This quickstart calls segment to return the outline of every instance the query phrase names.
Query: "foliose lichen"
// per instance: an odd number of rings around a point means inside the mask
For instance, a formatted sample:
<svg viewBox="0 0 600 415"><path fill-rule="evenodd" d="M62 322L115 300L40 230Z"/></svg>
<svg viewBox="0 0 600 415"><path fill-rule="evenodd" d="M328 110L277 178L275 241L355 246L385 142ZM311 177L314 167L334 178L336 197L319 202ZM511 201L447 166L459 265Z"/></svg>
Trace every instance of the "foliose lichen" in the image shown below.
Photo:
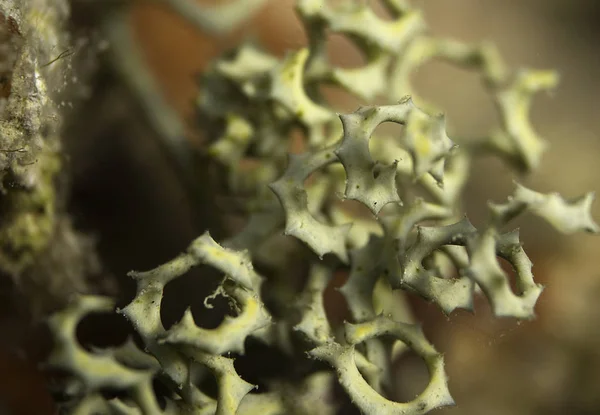
<svg viewBox="0 0 600 415"><path fill-rule="evenodd" d="M556 84L556 74L544 71L508 71L491 44L473 46L429 36L420 12L401 0L383 0L391 19L380 18L365 2L349 2L334 7L324 0L298 0L296 9L308 32L309 46L280 59L248 44L213 64L204 74L198 103L206 131L215 138L207 151L222 165L232 194L244 195L249 218L244 230L219 244L207 233L192 242L184 254L150 271L131 273L138 286L136 298L118 312L128 319L143 341L143 351L131 341L119 348L87 351L76 342L75 326L87 313L113 310L114 304L109 299L86 296L77 298L70 307L49 319L58 344L50 363L73 374L71 413L169 413L228 414L335 413L335 403L326 398L299 403L313 393L329 391L334 377L360 411L366 414L422 414L454 403L448 388L443 355L436 350L407 312L400 293L410 291L439 306L446 315L457 309L472 309L474 295L485 294L496 317L534 318L534 307L543 287L534 281L531 263L520 242L518 230L505 230L516 217L528 212L542 217L562 233L599 231L590 214L593 192L571 202L555 194L541 194L518 184L506 203L489 203L489 220L477 229L461 212L460 195L468 177L471 159L484 153L495 154L522 172L534 170L546 145L531 127L527 113L533 94ZM444 116L434 114L433 106L416 97L407 79L412 70L433 58L478 70L501 115L501 125L480 141L459 143L447 136ZM215 294L230 298L235 313L215 329L198 328L189 309L179 322L166 330L160 316L164 286L198 264L210 265L225 276ZM309 357L329 364L331 371L310 373L302 382L275 381L265 394L252 394L254 387L237 373L231 353L243 355L248 338L285 350L303 348ZM283 233L308 247L304 257L309 270L306 283L290 305L288 293L271 294L279 308L262 300L272 287L285 285L286 274L267 280L255 271L253 261L265 269L277 269L287 247L269 242ZM427 387L409 403L394 402L389 394L393 379L391 363L398 353L410 349L424 360L431 375ZM328 62L324 44L330 33L343 34L364 52L366 65L352 69L337 68ZM348 305L350 320L339 327L331 324L324 307L324 293L338 268L346 269L349 277L340 290ZM319 91L322 84L334 84L363 100L384 99L389 105L366 105L351 113L339 115ZM217 397L211 397L198 386L208 370L218 380ZM162 407L149 385L154 376L169 390ZM377 127L386 122L402 125L401 134L382 136ZM290 143L299 129L304 137L301 154L289 154ZM514 292L498 258L509 262L517 278ZM122 391L119 398L106 399L100 394L105 386ZM288 310L285 316L272 310Z"/></svg>

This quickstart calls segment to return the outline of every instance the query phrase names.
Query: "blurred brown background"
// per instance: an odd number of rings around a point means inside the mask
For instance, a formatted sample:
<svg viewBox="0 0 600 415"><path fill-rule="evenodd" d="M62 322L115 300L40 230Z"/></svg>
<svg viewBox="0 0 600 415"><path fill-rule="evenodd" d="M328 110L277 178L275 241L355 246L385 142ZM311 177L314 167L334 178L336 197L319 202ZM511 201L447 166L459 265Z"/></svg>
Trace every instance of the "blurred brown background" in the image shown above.
<svg viewBox="0 0 600 415"><path fill-rule="evenodd" d="M413 300L416 312L433 344L445 353L451 390L458 407L436 411L441 414L599 414L600 406L600 238L585 235L561 236L534 218L521 228L525 248L532 258L537 279L547 286L538 304L538 320L527 323L492 319L485 304L478 305L475 316L462 312L445 319L437 309ZM515 67L554 68L560 72L562 82L552 96L541 94L535 100L532 116L536 129L551 143L538 172L523 180L540 192L558 191L567 197L575 197L589 190L600 190L600 118L596 113L600 94L599 3L592 0L420 0L432 32L466 41L491 40L498 45L507 63ZM184 249L191 239L206 229L217 227L209 213L196 223L184 192L156 143L147 137L152 134L142 122L118 116L104 126L101 121L69 144L73 176L72 208L77 226L95 235L107 276L119 280L124 302L133 288L124 274L131 269L147 269L162 263ZM233 33L220 38L208 37L164 8L148 5L136 7L130 20L148 63L159 82L166 99L190 122L198 86L194 76L211 60L250 34L278 55L305 44L303 29L295 17L291 0L269 0L256 16ZM447 110L451 133L483 133L494 120L493 108L474 74L433 62L425 66L413 77L420 93ZM503 200L512 188L510 172L499 163L485 159L485 174L476 174L467 189L467 212L477 218L487 199ZM23 406L27 399L16 392L26 385L43 392L43 382L29 380L33 365L14 358L16 351L0 359L0 371L8 368L24 378L1 378L0 395L15 414L50 413L50 402L40 399L46 409ZM398 366L400 394L410 400L424 384L424 365L407 355ZM109 106L118 114L130 112L135 102L103 95L100 80L86 105L88 111ZM179 283L189 302L203 297L190 277ZM339 62L352 61L354 54L342 46L334 53ZM600 203L595 204L593 215L600 222ZM83 127L74 122L73 132ZM207 196L207 211L213 201ZM7 340L7 350L16 345Z"/></svg>

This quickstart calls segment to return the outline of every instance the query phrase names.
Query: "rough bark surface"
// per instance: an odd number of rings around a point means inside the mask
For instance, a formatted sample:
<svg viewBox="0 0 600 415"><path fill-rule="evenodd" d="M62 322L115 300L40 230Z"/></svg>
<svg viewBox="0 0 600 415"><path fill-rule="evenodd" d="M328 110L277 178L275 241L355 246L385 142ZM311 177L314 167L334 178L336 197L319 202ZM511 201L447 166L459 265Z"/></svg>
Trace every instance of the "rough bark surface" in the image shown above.
<svg viewBox="0 0 600 415"><path fill-rule="evenodd" d="M25 308L29 316L38 316L60 305L75 291L86 291L85 275L97 267L91 240L75 231L65 211L68 178L65 172L65 158L61 148L61 138L64 115L69 106L63 99L73 76L70 60L74 50L66 28L69 16L69 6L67 0L0 0L0 273L27 299Z"/></svg>

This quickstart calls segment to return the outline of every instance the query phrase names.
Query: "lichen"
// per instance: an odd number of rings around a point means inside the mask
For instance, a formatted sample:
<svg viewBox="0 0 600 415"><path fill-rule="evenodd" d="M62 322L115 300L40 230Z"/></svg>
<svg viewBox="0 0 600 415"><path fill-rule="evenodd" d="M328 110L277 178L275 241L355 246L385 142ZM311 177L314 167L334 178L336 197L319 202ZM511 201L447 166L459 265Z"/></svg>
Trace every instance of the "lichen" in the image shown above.
<svg viewBox="0 0 600 415"><path fill-rule="evenodd" d="M296 9L308 32L309 45L280 59L245 43L234 53L215 62L203 75L198 105L206 130L212 133L207 151L223 168L232 195L244 197L249 222L237 235L218 243L207 232L192 242L186 252L150 271L130 273L138 285L135 299L117 312L125 316L142 339L144 352L135 348L135 359L125 362L118 347L101 352L83 350L77 343L73 328L86 312L112 310L108 299L81 296L67 309L51 318L51 327L59 343L50 364L70 372L83 385L73 398L74 412L95 410L108 413L312 413L332 413L337 405L329 400L334 377L360 412L367 414L421 414L453 404L442 355L427 339L408 311L401 292L412 292L437 305L443 313L472 308L475 297L483 293L496 317L535 318L535 305L544 288L533 279L532 264L520 243L518 230L505 231L516 218L527 212L540 216L563 233L599 231L590 214L593 192L571 202L555 194L541 194L518 184L506 203L488 205L488 221L476 228L463 213L460 197L468 178L471 159L490 152L521 172L535 170L545 145L529 123L528 110L533 92L553 86L557 76L545 71L508 71L491 45L472 46L429 36L420 12L401 0L385 0L390 19L379 18L365 2L349 2L334 7L324 0L298 0ZM501 115L501 125L476 143L447 136L445 117L433 111L434 107L414 94L408 81L410 72L433 57L478 70ZM199 328L190 309L169 329L161 321L161 305L165 286L199 264L212 267L223 275L223 280L209 300L220 294L230 300L232 314L214 329ZM332 370L306 370L300 380L267 379L269 391L261 395L251 393L255 386L238 373L233 358L245 353L249 339L292 355L300 366L311 366L300 355L326 363ZM412 400L400 404L387 395L392 383L391 362L404 350L411 350L425 361L430 375L427 387ZM337 68L326 59L325 44L329 33L340 33L358 45L368 59L363 67L351 69ZM328 318L324 304L325 293L339 268L349 276L340 290L348 305L350 321L338 326ZM318 90L322 84L333 84L365 100L383 99L388 105L365 105L350 113L339 114ZM308 272L304 287L294 292L289 277L293 266L285 267L289 246L280 242L282 233L292 240ZM165 409L156 409L156 396L148 393L149 372L167 388ZM320 402L298 404L316 384L326 396ZM209 396L200 384L211 372L219 386L215 397ZM399 135L383 135L377 127L387 121L403 126ZM108 400L101 398L103 384L118 388L121 396ZM499 258L513 266L516 284L513 290ZM300 153L288 154L297 130L303 134ZM132 377L132 367L145 368L138 378ZM271 276L267 279L254 269L257 264ZM93 369L102 361L107 371Z"/></svg>

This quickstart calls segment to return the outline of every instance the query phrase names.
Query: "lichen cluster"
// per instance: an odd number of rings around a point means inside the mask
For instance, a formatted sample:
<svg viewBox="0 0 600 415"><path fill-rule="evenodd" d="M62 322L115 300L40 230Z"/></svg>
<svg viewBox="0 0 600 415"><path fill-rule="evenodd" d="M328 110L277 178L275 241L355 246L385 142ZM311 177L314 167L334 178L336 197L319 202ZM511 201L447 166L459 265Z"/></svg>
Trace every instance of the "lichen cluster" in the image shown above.
<svg viewBox="0 0 600 415"><path fill-rule="evenodd" d="M413 291L448 314L457 308L472 309L474 296L483 292L496 316L531 319L542 287L533 280L532 265L519 240L519 231L506 229L515 218L528 211L545 219L562 233L599 231L590 214L593 193L570 202L555 194L540 194L519 184L506 203L489 203L489 220L477 229L461 212L460 194L468 178L471 159L486 152L497 155L522 172L534 170L546 145L529 124L528 109L534 92L553 86L557 77L550 72L506 70L492 45L471 46L429 36L419 11L400 0L383 0L390 18L382 18L361 1L334 6L323 0L298 0L296 9L308 32L309 46L279 59L248 43L216 62L203 76L199 106L204 131L213 139L208 151L221 166L231 195L244 196L242 206L249 214L248 223L238 234L218 244L207 232L192 243L184 254L150 271L130 273L137 283L137 296L121 311L142 339L143 351L131 341L118 348L89 351L77 343L75 332L78 322L89 312L107 312L115 308L111 300L95 297L77 297L71 307L51 317L51 327L58 343L49 363L74 374L69 392L74 400L70 413L324 414L336 412L330 393L335 380L364 414L422 414L454 403L448 388L443 358L406 313L400 293ZM446 133L445 117L435 114L432 106L415 96L408 81L410 72L429 59L444 59L454 64L478 70L500 113L501 125L481 140L456 144ZM225 275L215 294L229 298L234 312L215 329L198 328L189 309L174 326L165 329L160 316L164 286L197 265L208 265ZM265 394L252 393L254 387L236 372L233 355L244 354L248 337L283 351L303 349L309 358L327 363L332 370L312 372L301 381L274 379ZM403 403L393 401L391 364L396 356L409 348L425 361L430 375L428 386L413 400ZM334 32L345 36L364 52L366 64L354 69L337 68L327 60L326 39ZM349 321L339 327L330 323L325 311L324 292L339 269L347 271L347 280L340 290L348 305ZM338 115L319 87L334 84L364 101L383 100L391 105L366 105L351 113ZM284 259L290 246L281 242L281 233L294 242L309 271L302 291L290 293ZM217 397L211 397L198 386L210 371L218 383ZM161 406L152 387L152 379L158 379L168 391ZM398 123L402 129L398 135L381 133L382 123ZM515 271L515 291L498 258L506 260ZM107 399L100 393L107 388L120 390L119 398ZM268 279L255 272L254 263L276 275ZM289 154L293 142L300 142L301 153Z"/></svg>

